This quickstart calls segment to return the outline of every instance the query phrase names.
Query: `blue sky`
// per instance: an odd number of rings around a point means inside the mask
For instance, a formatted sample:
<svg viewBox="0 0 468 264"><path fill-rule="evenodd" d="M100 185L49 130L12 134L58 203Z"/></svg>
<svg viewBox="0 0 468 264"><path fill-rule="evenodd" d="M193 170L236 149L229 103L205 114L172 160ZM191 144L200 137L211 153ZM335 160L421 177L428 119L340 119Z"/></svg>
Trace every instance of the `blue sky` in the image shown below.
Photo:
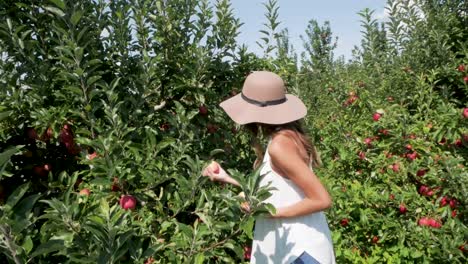
<svg viewBox="0 0 468 264"><path fill-rule="evenodd" d="M291 41L296 51L302 51L302 41L299 36L304 34L307 24L310 19L316 19L321 26L325 20L330 22L333 35L338 37L338 43L335 52L335 58L343 54L346 59L350 59L352 50L355 45L359 45L361 38L360 17L356 14L365 7L375 10L375 18L385 18L385 0L321 0L278 0L279 8L279 21L281 21L279 28L287 27L290 35ZM259 31L266 20L264 14L266 10L262 4L269 0L230 0L235 14L244 24L241 28L241 33L238 39L241 43L247 44L250 50L260 54L260 50L255 42L262 36Z"/></svg>

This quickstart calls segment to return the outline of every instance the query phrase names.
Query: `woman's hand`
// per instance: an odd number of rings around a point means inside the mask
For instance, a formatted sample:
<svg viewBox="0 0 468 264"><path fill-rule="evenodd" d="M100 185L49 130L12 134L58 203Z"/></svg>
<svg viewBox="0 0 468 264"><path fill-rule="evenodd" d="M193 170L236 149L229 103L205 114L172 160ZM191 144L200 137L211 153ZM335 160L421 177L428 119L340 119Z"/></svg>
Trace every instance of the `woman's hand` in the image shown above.
<svg viewBox="0 0 468 264"><path fill-rule="evenodd" d="M202 172L202 175L205 176L209 177L211 181L219 181L224 182L229 176L221 166L216 161L212 161Z"/></svg>
<svg viewBox="0 0 468 264"><path fill-rule="evenodd" d="M217 181L225 183L229 183L234 185L239 186L239 184L236 180L229 176L226 172L220 165L220 164L215 161L213 161L202 171L202 175L205 176L209 177L211 181Z"/></svg>

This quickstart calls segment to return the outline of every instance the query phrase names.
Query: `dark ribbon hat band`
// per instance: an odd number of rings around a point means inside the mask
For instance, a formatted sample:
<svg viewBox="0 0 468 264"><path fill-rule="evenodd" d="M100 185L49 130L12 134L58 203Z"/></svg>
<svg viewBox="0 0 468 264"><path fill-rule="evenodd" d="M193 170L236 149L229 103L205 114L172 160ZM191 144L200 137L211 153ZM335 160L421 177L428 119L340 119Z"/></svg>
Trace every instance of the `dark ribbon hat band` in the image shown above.
<svg viewBox="0 0 468 264"><path fill-rule="evenodd" d="M287 98L285 97L277 100L265 101L259 101L249 98L242 93L241 94L241 98L245 101L251 104L258 105L256 106L264 107L272 105L276 105L281 104L287 101Z"/></svg>

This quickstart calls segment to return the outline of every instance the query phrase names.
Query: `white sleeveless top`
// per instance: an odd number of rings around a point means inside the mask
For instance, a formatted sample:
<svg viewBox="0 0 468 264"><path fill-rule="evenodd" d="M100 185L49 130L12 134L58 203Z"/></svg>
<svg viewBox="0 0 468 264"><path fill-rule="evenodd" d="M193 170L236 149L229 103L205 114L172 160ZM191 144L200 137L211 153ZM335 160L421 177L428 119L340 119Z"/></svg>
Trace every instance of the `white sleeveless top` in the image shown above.
<svg viewBox="0 0 468 264"><path fill-rule="evenodd" d="M261 264L273 263L271 264L285 263L289 264L297 258L305 251L322 264L334 264L335 260L333 246L330 232L324 212L317 212L307 215L298 217L286 218L268 218L260 217L256 219L252 249L251 259L250 263ZM265 186L270 183L270 186L277 189L270 192L273 194L264 202L270 203L277 208L288 206L300 201L305 197L301 189L291 181L273 171L271 167L269 154L267 149L265 154L261 171L262 178L260 182L260 186Z"/></svg>

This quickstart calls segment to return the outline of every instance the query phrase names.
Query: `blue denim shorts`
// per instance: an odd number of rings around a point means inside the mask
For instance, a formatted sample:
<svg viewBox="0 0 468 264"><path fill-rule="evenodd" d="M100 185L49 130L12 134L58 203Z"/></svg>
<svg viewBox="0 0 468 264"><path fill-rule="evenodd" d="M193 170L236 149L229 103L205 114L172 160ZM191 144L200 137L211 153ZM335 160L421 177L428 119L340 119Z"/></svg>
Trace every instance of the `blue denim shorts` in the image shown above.
<svg viewBox="0 0 468 264"><path fill-rule="evenodd" d="M306 252L303 252L298 258L291 263L292 264L321 264L318 261Z"/></svg>

